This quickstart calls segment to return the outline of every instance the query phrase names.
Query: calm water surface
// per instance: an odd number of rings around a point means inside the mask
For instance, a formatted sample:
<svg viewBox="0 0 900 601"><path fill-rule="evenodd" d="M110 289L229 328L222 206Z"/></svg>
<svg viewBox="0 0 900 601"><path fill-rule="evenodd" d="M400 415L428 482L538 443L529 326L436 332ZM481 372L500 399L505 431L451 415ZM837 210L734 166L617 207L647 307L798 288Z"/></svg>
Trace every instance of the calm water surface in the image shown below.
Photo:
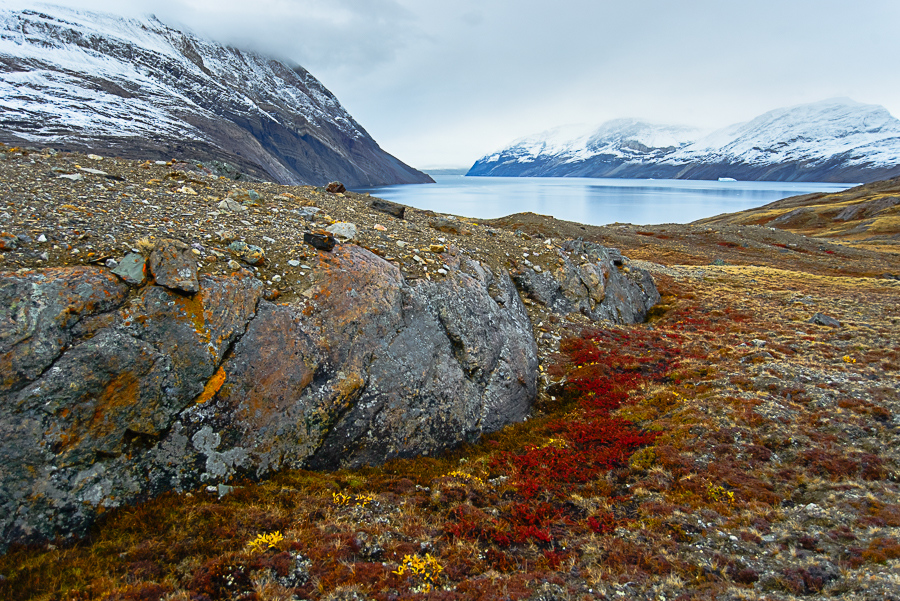
<svg viewBox="0 0 900 601"><path fill-rule="evenodd" d="M603 225L616 222L638 224L685 223L714 215L757 207L790 196L815 192L834 192L846 189L856 184L760 182L730 182L686 180L608 179L583 178L467 177L460 175L436 175L434 184L399 185L355 190L421 209L476 218L494 218L528 211L586 224Z"/></svg>

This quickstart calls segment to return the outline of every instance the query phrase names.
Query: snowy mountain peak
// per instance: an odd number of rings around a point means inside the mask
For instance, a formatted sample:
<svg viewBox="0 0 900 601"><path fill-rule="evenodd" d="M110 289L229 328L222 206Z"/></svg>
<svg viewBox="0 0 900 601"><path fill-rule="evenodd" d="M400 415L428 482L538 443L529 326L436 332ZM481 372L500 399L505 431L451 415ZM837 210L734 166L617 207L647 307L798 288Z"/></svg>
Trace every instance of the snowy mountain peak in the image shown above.
<svg viewBox="0 0 900 601"><path fill-rule="evenodd" d="M381 150L364 129L345 111L336 98L306 70L255 53L224 46L170 27L153 17L133 18L31 2L24 9L21 2L0 1L0 138L37 144L90 149L110 148L120 155L141 158L166 158L180 153L197 159L214 158L231 161L259 176L285 183L321 183L340 178L349 186L430 181L429 177L416 171Z"/></svg>
<svg viewBox="0 0 900 601"><path fill-rule="evenodd" d="M688 127L649 124L633 119L619 119L605 123L588 135L583 134L566 140L554 136L552 143L539 144L542 135L523 139L476 162L469 175L521 175L711 179L730 177L742 179L824 181L870 181L900 173L900 122L881 106L859 103L847 98L834 98L814 103L772 110L750 121L710 132Z"/></svg>

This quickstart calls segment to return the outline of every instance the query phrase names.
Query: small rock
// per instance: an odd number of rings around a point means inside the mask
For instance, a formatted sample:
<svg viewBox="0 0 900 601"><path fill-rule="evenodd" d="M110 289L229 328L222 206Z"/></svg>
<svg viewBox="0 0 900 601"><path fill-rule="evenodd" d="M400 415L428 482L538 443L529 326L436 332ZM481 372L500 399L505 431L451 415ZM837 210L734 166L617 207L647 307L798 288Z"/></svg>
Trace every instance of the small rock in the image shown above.
<svg viewBox="0 0 900 601"><path fill-rule="evenodd" d="M263 241L269 244L273 244L277 241L276 240L272 238L267 236L263 236Z"/></svg>
<svg viewBox="0 0 900 601"><path fill-rule="evenodd" d="M262 265L265 261L265 254L263 249L257 246L248 244L242 241L235 241L228 245L228 249L235 254L243 261L251 265Z"/></svg>
<svg viewBox="0 0 900 601"><path fill-rule="evenodd" d="M471 233L456 222L446 218L437 218L430 221L429 224L432 228L442 232L458 235L467 235Z"/></svg>
<svg viewBox="0 0 900 601"><path fill-rule="evenodd" d="M80 174L63 174L58 176L57 175L57 179L66 179L74 181L79 181L84 179L84 176Z"/></svg>
<svg viewBox="0 0 900 601"><path fill-rule="evenodd" d="M241 264L236 261L232 258L227 264L230 269L235 270L241 269Z"/></svg>
<svg viewBox="0 0 900 601"><path fill-rule="evenodd" d="M326 231L331 233L337 238L345 240L350 240L356 237L357 233L357 229L356 225L350 222L337 222L326 228Z"/></svg>
<svg viewBox="0 0 900 601"><path fill-rule="evenodd" d="M385 226L378 224L377 224L373 226L373 230L374 229L378 231L383 231L381 232L387 231L387 228Z"/></svg>
<svg viewBox="0 0 900 601"><path fill-rule="evenodd" d="M408 244L407 242L400 240L399 240L395 242L398 247L403 248L407 246Z"/></svg>
<svg viewBox="0 0 900 601"><path fill-rule="evenodd" d="M248 209L242 205L238 202L230 198L226 198L218 204L218 208L221 209L233 212L238 212L245 211Z"/></svg>
<svg viewBox="0 0 900 601"><path fill-rule="evenodd" d="M429 247L430 252L437 253L443 253L446 251L446 247L443 245L437 244L433 244L429 246Z"/></svg>
<svg viewBox="0 0 900 601"><path fill-rule="evenodd" d="M246 191L246 193L250 200L255 201L259 201L260 199L260 194L256 191L252 189Z"/></svg>
<svg viewBox="0 0 900 601"><path fill-rule="evenodd" d="M87 158L92 160L99 161L103 160L103 157L100 156L95 154L89 154L88 153Z"/></svg>
<svg viewBox="0 0 900 601"><path fill-rule="evenodd" d="M43 243L47 242L47 238L44 234L40 234L36 241L39 243Z"/></svg>
<svg viewBox="0 0 900 601"><path fill-rule="evenodd" d="M538 265L533 265L533 267L532 267L535 272L540 273L542 272L542 268Z"/></svg>
<svg viewBox="0 0 900 601"><path fill-rule="evenodd" d="M170 289L179 290L190 293L195 293L199 291L199 285L196 258L185 243L177 240L165 239L157 242L149 261L150 270L158 284Z"/></svg>
<svg viewBox="0 0 900 601"><path fill-rule="evenodd" d="M344 193L346 190L345 186L341 183L336 181L328 184L325 189L327 192L335 194Z"/></svg>
<svg viewBox="0 0 900 601"><path fill-rule="evenodd" d="M302 207L295 211L298 215L304 218L310 218L314 216L322 210L317 207Z"/></svg>
<svg viewBox="0 0 900 601"><path fill-rule="evenodd" d="M15 235L11 233L7 232L0 232L0 251L9 251L17 249L18 247L19 238Z"/></svg>
<svg viewBox="0 0 900 601"><path fill-rule="evenodd" d="M370 205L373 209L393 216L403 220L405 214L406 206L381 199L374 199Z"/></svg>
<svg viewBox="0 0 900 601"><path fill-rule="evenodd" d="M266 300L271 302L275 300L281 296L281 292L277 289L266 289L263 295Z"/></svg>
<svg viewBox="0 0 900 601"><path fill-rule="evenodd" d="M841 327L841 323L834 318L824 314L820 313L816 313L808 322L818 325L832 327Z"/></svg>
<svg viewBox="0 0 900 601"><path fill-rule="evenodd" d="M331 233L323 230L315 230L317 231L304 233L304 242L319 250L330 252L335 247L335 238Z"/></svg>
<svg viewBox="0 0 900 601"><path fill-rule="evenodd" d="M712 265L717 266L722 266L727 265L725 261L719 258L717 258L712 261Z"/></svg>
<svg viewBox="0 0 900 601"><path fill-rule="evenodd" d="M105 177L109 175L107 172L100 170L90 168L78 167L79 170L90 174L103 176Z"/></svg>
<svg viewBox="0 0 900 601"><path fill-rule="evenodd" d="M288 265L292 267L296 267L300 266L300 261L293 259L287 261Z"/></svg>
<svg viewBox="0 0 900 601"><path fill-rule="evenodd" d="M447 275L448 271L442 268L437 269L437 273L443 275Z"/></svg>
<svg viewBox="0 0 900 601"><path fill-rule="evenodd" d="M183 186L177 190L179 193L189 195L197 195L197 192L192 188L188 186Z"/></svg>
<svg viewBox="0 0 900 601"><path fill-rule="evenodd" d="M136 253L129 253L112 269L112 273L118 276L129 285L137 286L141 286L147 281L147 275L146 260L144 256Z"/></svg>
<svg viewBox="0 0 900 601"><path fill-rule="evenodd" d="M765 340L757 339L753 339L752 341L751 339L751 344L757 347L763 347L767 344Z"/></svg>

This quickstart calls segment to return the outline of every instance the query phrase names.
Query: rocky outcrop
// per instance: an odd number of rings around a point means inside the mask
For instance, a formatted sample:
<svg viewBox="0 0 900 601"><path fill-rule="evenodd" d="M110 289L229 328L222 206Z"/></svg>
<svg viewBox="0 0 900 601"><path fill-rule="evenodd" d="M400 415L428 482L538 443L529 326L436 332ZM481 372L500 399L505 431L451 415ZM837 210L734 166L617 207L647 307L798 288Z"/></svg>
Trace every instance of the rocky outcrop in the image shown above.
<svg viewBox="0 0 900 601"><path fill-rule="evenodd" d="M650 309L659 301L660 297L652 278L645 270L627 267L627 259L616 250L580 240L566 242L558 252L560 266L552 273L535 270L532 266L522 265L513 274L514 281L529 298L546 306L557 314L581 313L595 321L601 320L619 324L630 324L644 321Z"/></svg>
<svg viewBox="0 0 900 601"><path fill-rule="evenodd" d="M102 509L132 503L165 491L225 482L238 475L257 478L284 467L334 468L383 462L390 458L435 452L526 417L536 393L537 351L527 314L510 277L457 254L443 255L449 273L438 281L407 282L396 267L359 247L347 244L320 253L316 279L303 302L281 306L262 300L262 284L246 269L226 277L199 276L194 294L189 270L183 264L192 254L177 243L160 243L149 262L155 279L143 287L131 287L106 269L87 266L0 274L0 544L83 533Z"/></svg>

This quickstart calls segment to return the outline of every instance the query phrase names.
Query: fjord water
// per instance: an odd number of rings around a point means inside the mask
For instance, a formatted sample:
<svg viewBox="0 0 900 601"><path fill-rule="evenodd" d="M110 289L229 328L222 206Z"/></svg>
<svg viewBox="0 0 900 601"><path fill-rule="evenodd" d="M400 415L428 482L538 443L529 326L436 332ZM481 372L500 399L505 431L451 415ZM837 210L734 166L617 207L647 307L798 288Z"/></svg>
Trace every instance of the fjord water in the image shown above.
<svg viewBox="0 0 900 601"><path fill-rule="evenodd" d="M603 225L619 222L636 224L685 223L707 217L756 207L791 196L816 192L837 192L856 185L830 183L679 180L516 177L467 177L460 175L434 175L435 184L398 185L354 190L424 210L476 218L494 218L528 211L586 224Z"/></svg>

